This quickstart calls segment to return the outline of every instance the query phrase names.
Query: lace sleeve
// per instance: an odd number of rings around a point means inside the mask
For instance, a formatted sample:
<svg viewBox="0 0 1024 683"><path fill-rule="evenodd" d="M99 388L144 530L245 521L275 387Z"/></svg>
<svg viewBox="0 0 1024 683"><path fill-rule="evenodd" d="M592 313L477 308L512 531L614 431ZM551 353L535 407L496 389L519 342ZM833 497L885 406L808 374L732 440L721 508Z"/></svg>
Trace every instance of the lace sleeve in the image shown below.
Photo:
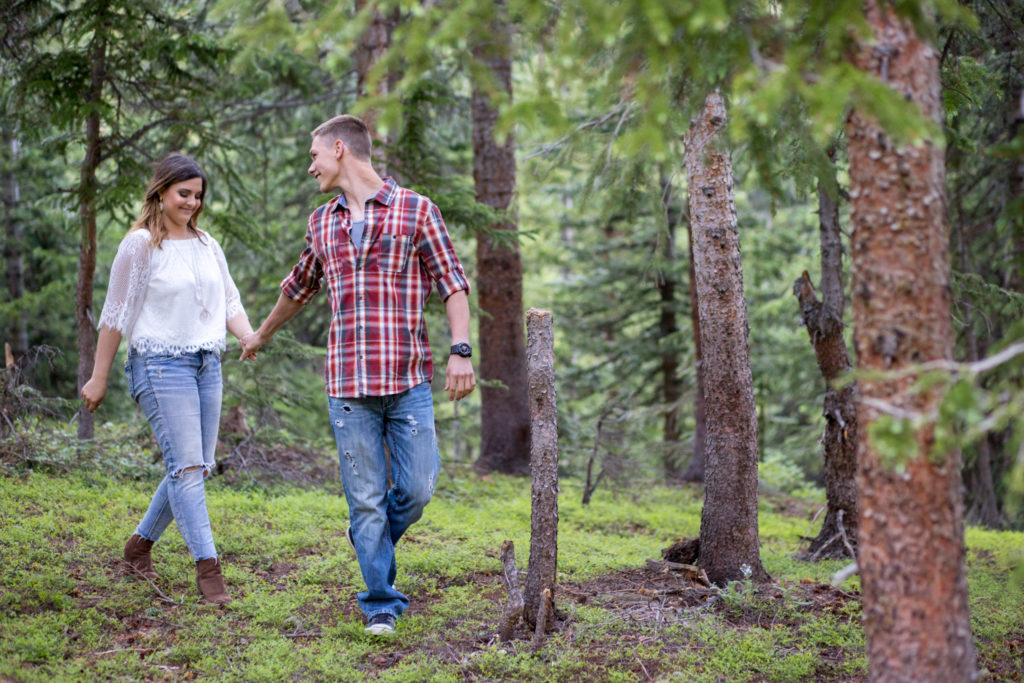
<svg viewBox="0 0 1024 683"><path fill-rule="evenodd" d="M118 331L126 337L130 335L142 306L150 276L151 254L149 232L142 229L128 233L122 241L112 264L107 294L98 326Z"/></svg>
<svg viewBox="0 0 1024 683"><path fill-rule="evenodd" d="M245 312L238 289L231 277L225 257L221 247L217 241L211 237L211 242L216 261L220 271L224 287L225 297L225 319L230 320L236 316Z"/></svg>

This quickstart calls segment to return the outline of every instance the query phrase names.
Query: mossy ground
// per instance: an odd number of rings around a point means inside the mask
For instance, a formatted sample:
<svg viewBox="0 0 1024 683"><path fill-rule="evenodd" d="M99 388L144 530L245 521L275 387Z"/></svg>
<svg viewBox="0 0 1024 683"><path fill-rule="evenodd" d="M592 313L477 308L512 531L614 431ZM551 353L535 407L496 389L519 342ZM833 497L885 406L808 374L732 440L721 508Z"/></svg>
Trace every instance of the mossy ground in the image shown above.
<svg viewBox="0 0 1024 683"><path fill-rule="evenodd" d="M0 680L37 681L208 679L230 681L749 681L866 680L866 664L856 579L835 590L825 583L842 561L809 564L795 558L818 504L780 496L762 498L760 513L763 564L778 583L759 589L739 583L701 604L676 577L647 568L645 561L679 538L699 534L700 489L645 488L632 494L599 491L586 507L574 482L562 483L559 532L560 628L536 651L525 629L509 644L495 638L505 599L498 556L503 539L514 540L521 570L529 557L530 493L528 480L478 476L448 469L426 514L399 546L399 587L412 597L412 605L390 641L366 637L353 594L361 587L358 567L343 536L348 508L337 492L316 488L240 488L223 477L210 480L208 501L227 580L236 600L224 610L198 603L192 569L180 535L172 525L153 553L161 578L153 586L128 575L119 560L122 545L146 507L155 480L127 481L91 470L75 470L63 475L28 473L0 477ZM1024 600L1018 567L1024 552L1024 534L969 529L967 536L972 618L980 663L991 680L1018 680L1024 673Z"/></svg>

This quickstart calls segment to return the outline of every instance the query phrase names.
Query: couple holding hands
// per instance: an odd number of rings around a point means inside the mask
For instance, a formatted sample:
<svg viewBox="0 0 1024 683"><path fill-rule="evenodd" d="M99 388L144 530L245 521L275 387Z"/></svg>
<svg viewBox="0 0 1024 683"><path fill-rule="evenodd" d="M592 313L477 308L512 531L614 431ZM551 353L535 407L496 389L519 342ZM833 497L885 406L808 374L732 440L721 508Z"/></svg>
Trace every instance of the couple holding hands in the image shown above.
<svg viewBox="0 0 1024 683"><path fill-rule="evenodd" d="M253 331L218 242L197 227L207 190L207 178L195 160L174 153L157 164L140 215L120 244L112 266L107 296L102 312L93 375L80 392L86 407L94 411L104 399L109 372L122 337L129 339L125 369L129 391L150 422L167 469L140 524L124 546L124 558L138 574L156 580L150 549L174 519L196 564L197 587L204 600L220 605L229 602L206 506L204 481L213 468L222 397L221 360L227 331L241 340L241 360L256 359L258 350L326 284L331 310L325 377L329 411L349 513L348 541L355 551L367 589L357 595L370 635L390 635L410 599L395 588L395 545L431 499L440 467L430 386L433 368L423 311L434 284L444 301L453 340L444 385L451 401L467 396L476 385L469 342L469 285L437 206L425 197L380 177L371 166L371 135L361 119L342 114L313 129L309 170L322 192L341 191L309 216L305 248L281 287L279 299L260 327ZM390 453L390 482L386 461Z"/></svg>

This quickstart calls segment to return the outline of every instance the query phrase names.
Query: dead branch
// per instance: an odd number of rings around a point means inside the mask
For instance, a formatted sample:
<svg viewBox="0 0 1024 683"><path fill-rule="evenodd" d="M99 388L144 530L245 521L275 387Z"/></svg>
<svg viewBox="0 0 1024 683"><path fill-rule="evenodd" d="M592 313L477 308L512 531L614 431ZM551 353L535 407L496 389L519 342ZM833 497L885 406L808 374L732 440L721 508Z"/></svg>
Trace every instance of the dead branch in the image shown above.
<svg viewBox="0 0 1024 683"><path fill-rule="evenodd" d="M841 509L837 511L837 524L841 538L851 558L856 558L857 556L847 536L845 528L843 524L843 515L844 511Z"/></svg>
<svg viewBox="0 0 1024 683"><path fill-rule="evenodd" d="M694 565L674 562L670 561L659 561L652 559L647 559L647 564L648 568L661 573L680 573L686 579L709 588L711 584L704 570Z"/></svg>

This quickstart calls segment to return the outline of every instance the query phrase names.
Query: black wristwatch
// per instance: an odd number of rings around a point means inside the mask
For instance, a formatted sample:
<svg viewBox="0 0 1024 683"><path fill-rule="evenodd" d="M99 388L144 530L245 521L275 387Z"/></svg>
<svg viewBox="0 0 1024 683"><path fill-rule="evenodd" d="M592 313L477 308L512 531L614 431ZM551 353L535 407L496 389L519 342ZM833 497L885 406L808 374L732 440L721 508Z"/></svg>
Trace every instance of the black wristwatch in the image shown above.
<svg viewBox="0 0 1024 683"><path fill-rule="evenodd" d="M450 355L456 355L467 358L472 357L472 347L467 343L463 342L451 346L450 351Z"/></svg>

